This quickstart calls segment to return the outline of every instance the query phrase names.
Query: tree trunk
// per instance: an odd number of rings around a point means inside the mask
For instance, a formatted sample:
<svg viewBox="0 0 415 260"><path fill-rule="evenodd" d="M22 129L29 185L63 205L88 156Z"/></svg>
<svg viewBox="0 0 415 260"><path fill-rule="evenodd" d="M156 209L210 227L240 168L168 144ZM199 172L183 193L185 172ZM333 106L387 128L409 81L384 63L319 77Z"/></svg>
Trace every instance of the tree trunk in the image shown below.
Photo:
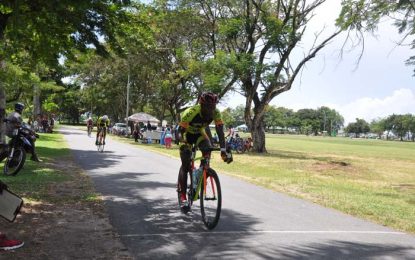
<svg viewBox="0 0 415 260"><path fill-rule="evenodd" d="M0 153L3 152L4 146L5 142L6 144L5 135L5 124L3 121L3 120L6 116L5 112L6 106L6 94L3 82L0 76ZM6 65L4 61L0 60L0 73L4 71Z"/></svg>
<svg viewBox="0 0 415 260"><path fill-rule="evenodd" d="M3 83L0 79L0 152L2 151L5 143L5 125L3 121L6 115L5 116L6 99L5 90L3 84Z"/></svg>
<svg viewBox="0 0 415 260"><path fill-rule="evenodd" d="M258 118L260 119L254 120L252 122L251 129L251 133L253 141L253 150L258 153L267 153L267 151L265 145L265 131L264 127L263 118Z"/></svg>
<svg viewBox="0 0 415 260"><path fill-rule="evenodd" d="M33 85L33 117L36 118L37 116L37 115L41 114L40 97L40 89L38 85Z"/></svg>

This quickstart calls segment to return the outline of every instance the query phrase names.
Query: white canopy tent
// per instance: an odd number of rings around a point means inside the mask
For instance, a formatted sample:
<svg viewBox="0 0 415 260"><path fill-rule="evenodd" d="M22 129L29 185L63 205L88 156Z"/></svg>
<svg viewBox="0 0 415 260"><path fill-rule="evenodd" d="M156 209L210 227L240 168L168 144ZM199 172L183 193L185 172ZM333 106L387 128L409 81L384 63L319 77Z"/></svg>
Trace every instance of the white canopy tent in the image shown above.
<svg viewBox="0 0 415 260"><path fill-rule="evenodd" d="M142 112L138 113L136 113L128 117L128 121L138 122L142 122L145 124L148 122L150 122L151 125L156 125L160 123L160 120L159 120L155 117L146 113Z"/></svg>

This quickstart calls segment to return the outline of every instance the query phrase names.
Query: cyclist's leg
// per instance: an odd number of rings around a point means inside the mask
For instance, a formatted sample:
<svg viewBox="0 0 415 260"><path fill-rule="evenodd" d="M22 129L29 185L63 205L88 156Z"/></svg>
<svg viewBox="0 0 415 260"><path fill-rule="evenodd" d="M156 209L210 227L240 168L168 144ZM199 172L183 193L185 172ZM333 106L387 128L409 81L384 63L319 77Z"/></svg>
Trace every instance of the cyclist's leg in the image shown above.
<svg viewBox="0 0 415 260"><path fill-rule="evenodd" d="M203 135L199 137L197 141L197 145L200 150L202 153L203 157L210 155L209 147L210 148L212 148L213 147L211 143L209 138L204 137Z"/></svg>
<svg viewBox="0 0 415 260"><path fill-rule="evenodd" d="M180 147L180 156L182 164L180 169L179 176L179 183L181 195L181 199L182 201L186 201L187 180L187 174L191 169L191 150L188 144L182 144Z"/></svg>
<svg viewBox="0 0 415 260"><path fill-rule="evenodd" d="M106 141L105 137L106 138L107 127L103 127L103 145L105 145L105 139Z"/></svg>
<svg viewBox="0 0 415 260"><path fill-rule="evenodd" d="M98 142L98 140L101 130L101 127L99 127L97 128L96 141L96 145L100 144Z"/></svg>

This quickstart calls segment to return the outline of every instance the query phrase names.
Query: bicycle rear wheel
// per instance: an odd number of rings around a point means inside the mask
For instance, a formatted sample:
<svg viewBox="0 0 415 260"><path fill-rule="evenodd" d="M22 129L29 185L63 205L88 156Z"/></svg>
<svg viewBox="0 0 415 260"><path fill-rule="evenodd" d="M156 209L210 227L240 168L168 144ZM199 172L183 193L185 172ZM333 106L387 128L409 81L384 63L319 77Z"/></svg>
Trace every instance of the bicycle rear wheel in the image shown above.
<svg viewBox="0 0 415 260"><path fill-rule="evenodd" d="M206 227L210 230L216 227L218 223L220 217L222 200L220 182L217 174L213 169L209 169L206 173L206 182L202 179L202 187L200 191L200 203L202 219ZM204 189L205 185L207 187Z"/></svg>
<svg viewBox="0 0 415 260"><path fill-rule="evenodd" d="M26 157L26 152L23 147L19 146L18 146L14 148L12 159L9 154L4 164L4 174L8 176L12 175L16 175L24 165Z"/></svg>

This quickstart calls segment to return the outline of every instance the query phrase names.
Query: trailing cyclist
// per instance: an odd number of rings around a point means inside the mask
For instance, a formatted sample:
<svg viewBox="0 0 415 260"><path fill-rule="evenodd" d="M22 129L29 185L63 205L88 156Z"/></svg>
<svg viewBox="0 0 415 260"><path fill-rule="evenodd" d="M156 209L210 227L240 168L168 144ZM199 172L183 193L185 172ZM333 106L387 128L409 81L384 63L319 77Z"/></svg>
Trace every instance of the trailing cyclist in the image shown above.
<svg viewBox="0 0 415 260"><path fill-rule="evenodd" d="M91 116L90 115L86 122L87 126L87 130L88 136L91 134L93 127L93 120Z"/></svg>
<svg viewBox="0 0 415 260"><path fill-rule="evenodd" d="M207 149L212 147L210 135L206 130L210 131L208 127L211 122L215 121L216 132L219 138L219 142L221 150L221 156L224 161L230 163L232 158L231 154L226 151L222 117L220 111L215 107L218 102L218 97L216 94L209 92L204 92L198 99L198 104L185 110L181 117L181 121L179 124L179 138L182 143L180 147L180 155L182 163L179 174L180 199L182 202L182 210L186 211L189 207L186 196L187 182L187 174L190 170L191 164L191 145L196 144L201 151L203 155L210 153Z"/></svg>
<svg viewBox="0 0 415 260"><path fill-rule="evenodd" d="M97 132L95 145L99 145L99 143L98 139L101 131L103 131L103 140L102 145L105 145L105 141L107 129L109 127L110 123L110 121L107 115L105 115L103 116L98 118L97 123Z"/></svg>

